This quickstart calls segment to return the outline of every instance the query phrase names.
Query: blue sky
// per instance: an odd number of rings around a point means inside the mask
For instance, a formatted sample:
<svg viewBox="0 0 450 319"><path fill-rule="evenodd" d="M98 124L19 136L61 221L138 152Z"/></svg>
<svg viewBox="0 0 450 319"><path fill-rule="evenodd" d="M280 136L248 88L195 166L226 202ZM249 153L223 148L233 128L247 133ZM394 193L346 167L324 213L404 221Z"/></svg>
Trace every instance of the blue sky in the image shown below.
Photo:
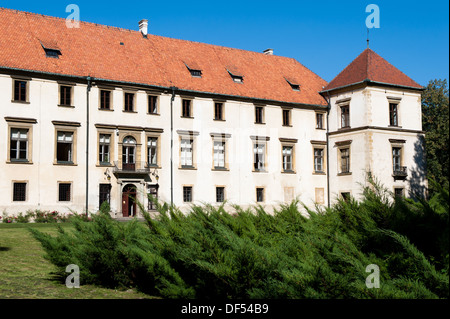
<svg viewBox="0 0 450 319"><path fill-rule="evenodd" d="M259 1L232 0L224 1L156 1L150 0L138 1L132 0L116 2L112 1L88 1L82 0L58 1L0 0L0 7L15 9L65 18L70 14L65 12L66 5L75 4L80 7L80 20L130 29L138 30L138 21L145 18L149 20L149 33L164 36L260 52L267 48L274 48L274 54L294 58L327 81L331 81L335 76L366 48L367 31L365 22L368 15L365 11L367 4L377 4L380 10L380 29L370 29L370 47L384 58L421 85L425 85L433 78L449 79L449 2L444 0L413 1L382 1L378 0L362 1L289 1L285 0Z"/></svg>

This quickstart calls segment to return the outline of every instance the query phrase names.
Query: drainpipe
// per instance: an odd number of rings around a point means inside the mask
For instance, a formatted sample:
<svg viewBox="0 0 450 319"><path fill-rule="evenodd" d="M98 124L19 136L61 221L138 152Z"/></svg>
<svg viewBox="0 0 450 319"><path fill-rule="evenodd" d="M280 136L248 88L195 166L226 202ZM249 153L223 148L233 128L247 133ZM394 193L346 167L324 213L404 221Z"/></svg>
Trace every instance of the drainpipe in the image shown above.
<svg viewBox="0 0 450 319"><path fill-rule="evenodd" d="M92 81L91 83L92 79L89 75L87 78L87 103L86 124L86 196L85 198L86 202L85 206L86 212L86 217L88 217L88 210L89 198L88 200L89 192L89 93L91 89Z"/></svg>
<svg viewBox="0 0 450 319"><path fill-rule="evenodd" d="M330 201L330 183L329 164L329 115L331 108L331 106L330 101L331 101L330 97L329 92L327 92L328 96L328 102L326 122L327 128L326 136L327 152L327 198L328 208L332 207L331 206Z"/></svg>
<svg viewBox="0 0 450 319"><path fill-rule="evenodd" d="M171 145L171 158L170 162L171 162L170 166L171 170L171 205L173 208L173 104L175 97L175 92L177 88L175 87L171 87L172 92L171 101Z"/></svg>

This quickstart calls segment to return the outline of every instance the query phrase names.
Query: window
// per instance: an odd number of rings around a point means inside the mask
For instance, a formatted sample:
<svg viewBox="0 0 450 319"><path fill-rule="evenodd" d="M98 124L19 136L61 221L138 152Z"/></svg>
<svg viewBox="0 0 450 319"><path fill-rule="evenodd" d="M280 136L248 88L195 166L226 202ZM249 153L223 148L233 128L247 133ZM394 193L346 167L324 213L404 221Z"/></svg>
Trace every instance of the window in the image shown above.
<svg viewBox="0 0 450 319"><path fill-rule="evenodd" d="M183 99L182 102L182 117L188 117L188 118L192 117L191 102L191 100Z"/></svg>
<svg viewBox="0 0 450 319"><path fill-rule="evenodd" d="M71 184L69 183L59 183L59 192L58 197L60 202L67 201L71 201Z"/></svg>
<svg viewBox="0 0 450 319"><path fill-rule="evenodd" d="M235 83L243 83L243 76L234 66L230 66L226 68L228 69L227 70L230 75L232 79Z"/></svg>
<svg viewBox="0 0 450 319"><path fill-rule="evenodd" d="M73 161L73 134L72 132L68 132L58 131L57 134L57 162L60 163L72 163Z"/></svg>
<svg viewBox="0 0 450 319"><path fill-rule="evenodd" d="M71 99L72 87L70 86L65 86L61 85L60 88L60 105L63 106L71 106Z"/></svg>
<svg viewBox="0 0 450 319"><path fill-rule="evenodd" d="M396 187L395 189L394 187L394 193L395 197L404 197L404 188L400 188Z"/></svg>
<svg viewBox="0 0 450 319"><path fill-rule="evenodd" d="M14 80L14 101L21 102L27 102L27 83L29 82L22 80Z"/></svg>
<svg viewBox="0 0 450 319"><path fill-rule="evenodd" d="M46 57L59 59L59 55L61 55L61 51L56 49L44 48L44 49L46 56Z"/></svg>
<svg viewBox="0 0 450 319"><path fill-rule="evenodd" d="M290 112L291 114L290 110L282 110L283 120L283 126L290 126Z"/></svg>
<svg viewBox="0 0 450 319"><path fill-rule="evenodd" d="M289 77L290 78L285 77L285 79L289 84L291 86L292 90L296 91L300 91L300 85L298 81L294 79Z"/></svg>
<svg viewBox="0 0 450 319"><path fill-rule="evenodd" d="M153 211L157 210L157 209L158 189L159 185L148 185L148 209L149 211Z"/></svg>
<svg viewBox="0 0 450 319"><path fill-rule="evenodd" d="M243 78L242 76L232 75L231 76L234 82L239 83L243 83Z"/></svg>
<svg viewBox="0 0 450 319"><path fill-rule="evenodd" d="M184 167L193 167L193 140L191 139L182 138L181 141L181 166Z"/></svg>
<svg viewBox="0 0 450 319"><path fill-rule="evenodd" d="M350 155L349 148L341 148L340 151L340 163L341 173L349 173L350 171Z"/></svg>
<svg viewBox="0 0 450 319"><path fill-rule="evenodd" d="M225 142L223 141L214 141L213 151L214 153L214 168L217 169L224 169L225 167Z"/></svg>
<svg viewBox="0 0 450 319"><path fill-rule="evenodd" d="M111 108L111 91L107 90L100 90L100 109L103 110L110 110Z"/></svg>
<svg viewBox="0 0 450 319"><path fill-rule="evenodd" d="M148 113L151 114L158 114L157 105L157 96L153 96L149 95L148 98Z"/></svg>
<svg viewBox="0 0 450 319"><path fill-rule="evenodd" d="M156 137L148 137L147 142L147 154L148 158L147 159L148 166L157 166L157 154L158 138Z"/></svg>
<svg viewBox="0 0 450 319"><path fill-rule="evenodd" d="M14 183L13 184L13 200L14 202L21 201L26 201L26 189L27 183L21 182L16 182Z"/></svg>
<svg viewBox="0 0 450 319"><path fill-rule="evenodd" d="M224 120L223 107L223 103L216 102L214 105L214 120Z"/></svg>
<svg viewBox="0 0 450 319"><path fill-rule="evenodd" d="M254 162L254 171L264 171L265 169L265 145L266 144L257 142L253 144Z"/></svg>
<svg viewBox="0 0 450 319"><path fill-rule="evenodd" d="M259 202L264 202L264 188L256 188L256 201Z"/></svg>
<svg viewBox="0 0 450 319"><path fill-rule="evenodd" d="M191 76L196 77L200 77L201 79L202 75L202 71L201 70L189 69Z"/></svg>
<svg viewBox="0 0 450 319"><path fill-rule="evenodd" d="M192 77L197 77L201 78L202 76L202 71L200 66L194 61L186 61L184 62Z"/></svg>
<svg viewBox="0 0 450 319"><path fill-rule="evenodd" d="M225 198L225 188L223 187L216 187L216 202L221 203L219 202L224 202Z"/></svg>
<svg viewBox="0 0 450 319"><path fill-rule="evenodd" d="M105 201L109 204L110 204L110 196L111 184L100 184L99 187L99 209Z"/></svg>
<svg viewBox="0 0 450 319"><path fill-rule="evenodd" d="M351 198L350 192L341 192L341 196L342 198L345 202L349 202L350 200L350 196Z"/></svg>
<svg viewBox="0 0 450 319"><path fill-rule="evenodd" d="M393 156L393 170L394 172L398 172L401 171L401 150L403 150L399 147L394 147L392 148Z"/></svg>
<svg viewBox="0 0 450 319"><path fill-rule="evenodd" d="M324 150L321 148L314 148L314 171L317 173L323 173L323 156Z"/></svg>
<svg viewBox="0 0 450 319"><path fill-rule="evenodd" d="M292 172L293 170L293 146L283 146L282 149L282 155L283 171L286 172Z"/></svg>
<svg viewBox="0 0 450 319"><path fill-rule="evenodd" d="M111 135L109 134L100 134L99 141L99 160L101 165L108 164L110 164L110 149Z"/></svg>
<svg viewBox="0 0 450 319"><path fill-rule="evenodd" d="M134 112L134 93L125 93L124 111L130 112Z"/></svg>
<svg viewBox="0 0 450 319"><path fill-rule="evenodd" d="M255 106L255 123L260 124L264 124L264 107L260 106Z"/></svg>
<svg viewBox="0 0 450 319"><path fill-rule="evenodd" d="M137 144L135 139L131 136L128 136L124 138L122 148L122 164L123 170L127 170L134 171L135 169L136 144Z"/></svg>
<svg viewBox="0 0 450 319"><path fill-rule="evenodd" d="M323 129L323 113L316 113L316 129Z"/></svg>
<svg viewBox="0 0 450 319"><path fill-rule="evenodd" d="M389 103L389 116L390 120L389 125L392 126L398 126L398 104L394 103Z"/></svg>
<svg viewBox="0 0 450 319"><path fill-rule="evenodd" d="M349 109L349 106L347 105L341 107L341 128L345 128L350 127Z"/></svg>
<svg viewBox="0 0 450 319"><path fill-rule="evenodd" d="M183 189L183 202L192 202L192 186L184 186Z"/></svg>
<svg viewBox="0 0 450 319"><path fill-rule="evenodd" d="M406 140L400 139L389 139L391 146L392 150L391 151L393 170L393 175L394 181L398 179L403 180L407 178L408 174L407 167L405 166L401 166L403 165L403 161L404 143L406 143Z"/></svg>
<svg viewBox="0 0 450 319"><path fill-rule="evenodd" d="M28 161L28 135L29 129L19 129L13 128L11 129L10 152L10 161Z"/></svg>

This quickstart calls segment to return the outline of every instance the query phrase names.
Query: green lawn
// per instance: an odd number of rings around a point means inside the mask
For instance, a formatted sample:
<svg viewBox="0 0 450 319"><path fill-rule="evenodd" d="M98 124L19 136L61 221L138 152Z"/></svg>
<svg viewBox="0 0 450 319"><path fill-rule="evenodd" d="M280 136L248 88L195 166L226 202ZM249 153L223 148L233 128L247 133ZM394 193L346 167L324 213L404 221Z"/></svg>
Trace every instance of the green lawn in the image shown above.
<svg viewBox="0 0 450 319"><path fill-rule="evenodd" d="M55 224L0 224L0 299L10 298L21 299L107 299L115 298L120 299L152 298L147 295L138 292L134 290L120 291L88 285L70 289L65 286L65 284L55 280L52 273L56 269L53 265L43 258L44 252L39 242L34 239L28 229L32 227L51 234L56 233L56 229ZM66 224L60 224L66 229L72 226L68 223Z"/></svg>

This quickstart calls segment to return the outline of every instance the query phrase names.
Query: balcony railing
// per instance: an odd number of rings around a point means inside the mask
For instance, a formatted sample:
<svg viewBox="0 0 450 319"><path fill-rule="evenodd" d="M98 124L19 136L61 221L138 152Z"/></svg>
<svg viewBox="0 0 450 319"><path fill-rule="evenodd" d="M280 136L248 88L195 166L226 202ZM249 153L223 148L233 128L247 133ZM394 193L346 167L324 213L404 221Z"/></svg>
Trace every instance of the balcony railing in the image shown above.
<svg viewBox="0 0 450 319"><path fill-rule="evenodd" d="M149 174L150 172L150 168L147 164L146 162L126 163L115 161L114 164L113 173L120 173L127 174L125 173L132 174Z"/></svg>
<svg viewBox="0 0 450 319"><path fill-rule="evenodd" d="M393 169L393 177L396 179L402 179L406 178L408 174L407 173L407 167L403 166L394 166Z"/></svg>

